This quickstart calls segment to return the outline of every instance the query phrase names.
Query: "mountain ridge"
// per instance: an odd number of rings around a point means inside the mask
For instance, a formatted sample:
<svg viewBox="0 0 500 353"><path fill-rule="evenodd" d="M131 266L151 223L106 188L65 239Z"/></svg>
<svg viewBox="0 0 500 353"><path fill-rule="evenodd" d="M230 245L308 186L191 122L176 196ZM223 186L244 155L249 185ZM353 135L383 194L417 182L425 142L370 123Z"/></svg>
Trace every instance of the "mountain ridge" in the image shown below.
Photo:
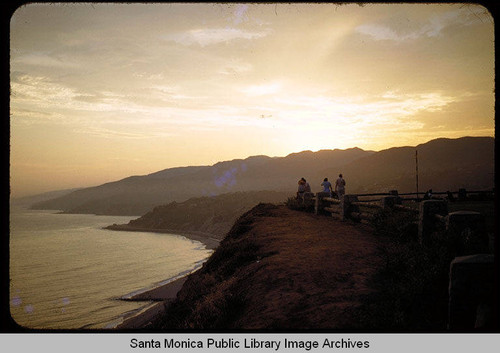
<svg viewBox="0 0 500 353"><path fill-rule="evenodd" d="M493 188L494 154L495 141L493 137L465 137L457 139L440 138L415 146L394 147L376 152L363 150L357 147L343 150L338 149L290 153L285 157L251 156L247 158L218 162L211 166L196 166L171 168L141 176L132 176L116 181L89 188L80 189L64 196L34 204L32 208L63 210L67 213L84 213L130 215L142 215L156 207L173 201L182 202L194 197L210 196L233 192L266 190L287 191L291 195L295 194L297 180L303 176L309 181L314 191L320 191L320 182L327 176L333 181L339 173L343 173L347 182L348 192L354 193L387 191L393 188L402 192L415 192L415 150L418 150L419 164L419 183L422 191L428 188L444 191L460 187L486 189Z"/></svg>

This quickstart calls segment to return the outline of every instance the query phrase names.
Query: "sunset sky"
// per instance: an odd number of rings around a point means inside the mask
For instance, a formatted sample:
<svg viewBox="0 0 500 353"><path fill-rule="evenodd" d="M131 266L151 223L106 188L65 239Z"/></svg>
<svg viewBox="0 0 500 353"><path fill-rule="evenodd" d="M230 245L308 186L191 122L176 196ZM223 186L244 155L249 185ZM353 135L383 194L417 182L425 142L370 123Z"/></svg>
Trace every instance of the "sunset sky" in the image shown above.
<svg viewBox="0 0 500 353"><path fill-rule="evenodd" d="M69 3L65 4L29 4L18 9L11 19L10 63L11 193L15 197L68 188L92 186L134 175L142 175L177 166L210 165L220 161L257 155L282 156L298 151L358 147L369 150L379 150L397 146L414 146L438 137L494 136L494 20L486 9L478 5L450 4L368 4L364 5L310 4L128 4Z"/></svg>

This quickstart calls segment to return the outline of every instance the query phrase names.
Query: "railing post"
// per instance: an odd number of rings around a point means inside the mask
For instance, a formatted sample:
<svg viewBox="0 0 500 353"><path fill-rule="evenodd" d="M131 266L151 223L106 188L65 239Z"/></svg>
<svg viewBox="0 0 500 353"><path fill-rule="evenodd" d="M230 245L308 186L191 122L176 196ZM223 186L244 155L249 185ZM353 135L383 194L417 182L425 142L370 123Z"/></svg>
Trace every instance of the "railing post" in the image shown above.
<svg viewBox="0 0 500 353"><path fill-rule="evenodd" d="M443 200L427 200L421 202L419 206L419 213L418 236L420 244L425 245L429 240L431 234L436 228L435 224L436 222L435 215L447 216L448 212L448 204Z"/></svg>
<svg viewBox="0 0 500 353"><path fill-rule="evenodd" d="M488 254L478 254L470 256L457 257L450 263L449 288L448 319L448 329L453 331L468 330L476 328L486 328L492 324L494 312L493 304L494 300L494 255Z"/></svg>
<svg viewBox="0 0 500 353"><path fill-rule="evenodd" d="M380 205L384 210L391 209L398 203L399 196L385 196L384 198L383 196L380 202Z"/></svg>
<svg viewBox="0 0 500 353"><path fill-rule="evenodd" d="M315 203L315 214L317 215L322 211L324 207L324 203L323 198L332 196L327 192L318 192L317 194L316 192Z"/></svg>
<svg viewBox="0 0 500 353"><path fill-rule="evenodd" d="M457 211L448 214L446 218L446 228L449 237L453 238L456 242L457 250L457 255L460 256L481 253L487 253L489 250L489 238L486 229L485 219L481 213L470 211Z"/></svg>
<svg viewBox="0 0 500 353"><path fill-rule="evenodd" d="M341 219L344 220L348 219L351 212L358 210L356 209L358 208L353 205L350 203L355 202L359 201L357 196L355 195L344 195L344 196L341 200L341 205L340 203L341 209Z"/></svg>

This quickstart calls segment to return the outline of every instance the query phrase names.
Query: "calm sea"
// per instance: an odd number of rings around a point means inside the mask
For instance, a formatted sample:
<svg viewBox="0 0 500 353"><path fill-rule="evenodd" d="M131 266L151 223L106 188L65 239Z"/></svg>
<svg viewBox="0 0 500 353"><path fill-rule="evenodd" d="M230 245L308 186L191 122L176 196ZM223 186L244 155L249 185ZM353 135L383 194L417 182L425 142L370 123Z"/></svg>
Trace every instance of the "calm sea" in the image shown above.
<svg viewBox="0 0 500 353"><path fill-rule="evenodd" d="M102 227L115 223L122 224L136 217L58 214L54 211L36 211L12 207L10 217L10 308L13 319L21 326L31 328L62 329L105 328L120 323L124 317L142 309L152 303L123 301L118 298L130 293L157 286L169 280L198 268L213 251L205 249L203 244L177 235L103 230Z"/></svg>

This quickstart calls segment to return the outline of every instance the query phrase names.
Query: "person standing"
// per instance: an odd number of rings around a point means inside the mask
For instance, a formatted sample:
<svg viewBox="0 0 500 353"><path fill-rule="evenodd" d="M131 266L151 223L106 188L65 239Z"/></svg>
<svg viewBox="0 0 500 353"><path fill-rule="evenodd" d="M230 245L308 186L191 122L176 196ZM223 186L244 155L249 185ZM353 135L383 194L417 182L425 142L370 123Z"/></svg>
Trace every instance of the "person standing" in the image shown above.
<svg viewBox="0 0 500 353"><path fill-rule="evenodd" d="M330 198L332 195L332 186L330 182L329 183L328 178L324 178L324 180L321 184L321 185L323 188L323 193L328 193Z"/></svg>
<svg viewBox="0 0 500 353"><path fill-rule="evenodd" d="M345 195L345 184L346 184L342 174L339 174L339 176L335 184L335 192L337 193L339 201L340 200L342 200L344 195Z"/></svg>

